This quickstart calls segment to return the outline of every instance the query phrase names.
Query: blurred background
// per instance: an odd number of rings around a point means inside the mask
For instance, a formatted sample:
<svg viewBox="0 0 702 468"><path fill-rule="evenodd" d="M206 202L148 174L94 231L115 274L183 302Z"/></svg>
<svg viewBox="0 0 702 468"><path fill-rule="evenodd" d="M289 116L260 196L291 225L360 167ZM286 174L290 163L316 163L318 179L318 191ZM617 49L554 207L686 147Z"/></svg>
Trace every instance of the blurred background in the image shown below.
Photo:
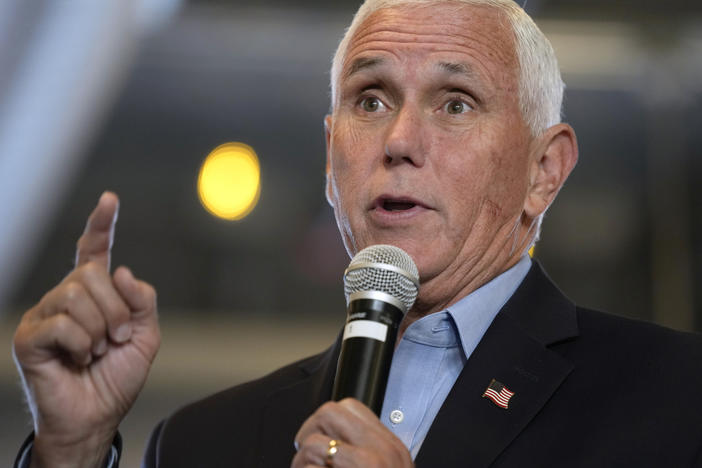
<svg viewBox="0 0 702 468"><path fill-rule="evenodd" d="M126 444L123 467L138 466L145 439L156 422L179 406L230 385L265 374L285 362L322 350L333 340L345 317L341 275L348 261L323 194L324 158L323 118L329 106L328 71L332 53L359 1L207 0L0 0L0 347L0 465L8 465L31 428L11 356L11 337L22 313L71 270L75 245L86 219L104 189L116 191L122 200L112 263L126 265L157 288L164 343L146 387L122 428ZM702 131L702 3L687 1L529 0L526 7L554 44L566 80L565 119L577 129L581 151L579 164L546 218L536 255L566 294L580 304L685 330L702 330ZM203 168L207 159L248 175L239 213L216 206L221 187Z"/></svg>

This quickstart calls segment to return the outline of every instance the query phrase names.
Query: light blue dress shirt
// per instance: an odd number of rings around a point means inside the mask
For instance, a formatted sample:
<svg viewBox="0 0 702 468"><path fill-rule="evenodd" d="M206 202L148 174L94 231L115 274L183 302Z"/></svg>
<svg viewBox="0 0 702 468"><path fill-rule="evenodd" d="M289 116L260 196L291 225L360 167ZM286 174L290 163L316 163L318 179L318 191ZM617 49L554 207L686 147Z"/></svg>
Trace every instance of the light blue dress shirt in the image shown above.
<svg viewBox="0 0 702 468"><path fill-rule="evenodd" d="M394 353L385 397L380 419L409 449L414 460L436 415L468 359L501 308L513 294L526 275L531 265L531 259L525 255L517 264L445 310L421 318L408 327Z"/></svg>
<svg viewBox="0 0 702 468"><path fill-rule="evenodd" d="M524 255L516 265L444 311L432 314L416 321L408 327L394 353L389 379L380 419L409 449L414 460L435 417L466 362L498 312L515 291L526 275L531 265L531 259ZM18 468L25 468L29 466L32 444L30 443L20 458ZM105 468L113 468L117 458L117 450L113 445Z"/></svg>

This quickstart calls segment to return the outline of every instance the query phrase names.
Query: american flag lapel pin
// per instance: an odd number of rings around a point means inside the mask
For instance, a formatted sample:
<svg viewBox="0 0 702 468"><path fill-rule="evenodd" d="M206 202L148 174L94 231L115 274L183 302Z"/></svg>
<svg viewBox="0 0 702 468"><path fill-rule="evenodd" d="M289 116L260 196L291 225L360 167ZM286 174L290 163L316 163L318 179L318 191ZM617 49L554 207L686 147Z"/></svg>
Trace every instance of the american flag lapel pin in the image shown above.
<svg viewBox="0 0 702 468"><path fill-rule="evenodd" d="M481 397L487 398L494 402L498 406L505 409L508 409L508 405L511 398L516 393L511 391L505 386L501 382L497 381L493 378L485 391Z"/></svg>

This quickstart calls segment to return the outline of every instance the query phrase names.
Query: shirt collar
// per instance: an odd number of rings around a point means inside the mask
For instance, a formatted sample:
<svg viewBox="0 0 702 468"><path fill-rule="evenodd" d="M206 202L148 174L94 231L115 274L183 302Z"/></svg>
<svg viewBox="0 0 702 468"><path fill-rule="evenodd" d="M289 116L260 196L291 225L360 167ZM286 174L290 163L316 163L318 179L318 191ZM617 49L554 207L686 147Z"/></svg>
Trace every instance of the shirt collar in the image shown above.
<svg viewBox="0 0 702 468"><path fill-rule="evenodd" d="M455 322L466 358L470 356L499 311L516 290L521 283L531 267L531 258L526 254L514 266L496 277L455 304L447 310Z"/></svg>
<svg viewBox="0 0 702 468"><path fill-rule="evenodd" d="M403 335L403 339L426 345L440 347L449 347L461 345L467 359L470 356L487 329L501 308L513 294L526 275L531 266L531 259L526 254L512 267L457 302L446 310L425 316L411 324Z"/></svg>

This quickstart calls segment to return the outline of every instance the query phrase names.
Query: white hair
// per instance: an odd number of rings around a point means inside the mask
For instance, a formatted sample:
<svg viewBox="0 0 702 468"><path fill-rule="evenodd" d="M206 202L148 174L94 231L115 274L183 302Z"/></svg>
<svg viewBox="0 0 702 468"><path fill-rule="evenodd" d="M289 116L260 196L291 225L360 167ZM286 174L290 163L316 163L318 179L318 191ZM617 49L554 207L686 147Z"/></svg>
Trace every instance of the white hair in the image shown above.
<svg viewBox="0 0 702 468"><path fill-rule="evenodd" d="M427 5L441 3L458 5L474 5L494 7L503 12L514 34L515 51L519 66L519 78L518 82L519 100L522 118L535 137L551 126L561 122L561 109L564 86L554 51L550 43L528 14L512 0L366 0L358 10L337 49L333 59L331 74L332 109L336 106L339 79L343 62L350 42L360 25L373 13L381 9L400 6Z"/></svg>
<svg viewBox="0 0 702 468"><path fill-rule="evenodd" d="M373 13L384 8L403 6L445 4L452 4L459 7L465 5L483 6L492 7L502 11L513 33L516 56L519 68L518 84L519 102L522 118L533 136L539 135L547 129L561 121L561 109L565 85L562 79L555 53L550 42L527 13L512 0L366 0L356 13L351 24L345 33L334 55L331 71L331 90L332 110L336 105L339 79L342 67L350 42L360 25ZM539 239L543 217L543 213L532 221L527 234L533 236L529 244L530 249Z"/></svg>

